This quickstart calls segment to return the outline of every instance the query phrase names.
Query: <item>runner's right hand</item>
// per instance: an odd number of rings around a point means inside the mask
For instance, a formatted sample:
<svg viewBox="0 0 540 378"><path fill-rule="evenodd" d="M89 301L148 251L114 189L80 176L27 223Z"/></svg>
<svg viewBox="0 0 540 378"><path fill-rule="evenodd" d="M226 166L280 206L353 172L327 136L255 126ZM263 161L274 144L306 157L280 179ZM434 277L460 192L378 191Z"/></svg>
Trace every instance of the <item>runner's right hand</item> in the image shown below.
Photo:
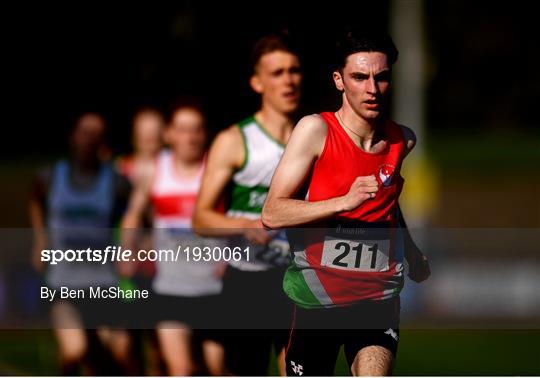
<svg viewBox="0 0 540 378"><path fill-rule="evenodd" d="M369 199L374 198L378 190L378 183L374 174L369 176L361 176L357 177L350 187L349 192L345 196L341 197L344 211L350 211L356 208Z"/></svg>

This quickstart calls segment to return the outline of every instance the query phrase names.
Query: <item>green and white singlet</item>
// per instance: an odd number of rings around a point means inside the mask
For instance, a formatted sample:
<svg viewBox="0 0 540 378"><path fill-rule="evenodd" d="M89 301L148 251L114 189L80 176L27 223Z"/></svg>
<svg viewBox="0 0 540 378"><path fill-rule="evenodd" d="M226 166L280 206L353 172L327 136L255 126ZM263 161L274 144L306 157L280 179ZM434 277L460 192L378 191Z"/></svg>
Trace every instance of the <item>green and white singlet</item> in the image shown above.
<svg viewBox="0 0 540 378"><path fill-rule="evenodd" d="M245 154L243 166L233 175L230 204L226 214L233 217L243 217L251 219L260 219L264 203L267 197L271 180L286 147L280 142L272 137L252 115L238 124L243 140ZM241 270L250 271L257 271L266 270L274 266L288 265L289 259L289 245L283 233L278 233L268 246L263 248L251 245L249 258L241 261L230 261L231 265ZM231 244L236 245L242 244L247 245L245 239L242 243L242 238L234 238Z"/></svg>

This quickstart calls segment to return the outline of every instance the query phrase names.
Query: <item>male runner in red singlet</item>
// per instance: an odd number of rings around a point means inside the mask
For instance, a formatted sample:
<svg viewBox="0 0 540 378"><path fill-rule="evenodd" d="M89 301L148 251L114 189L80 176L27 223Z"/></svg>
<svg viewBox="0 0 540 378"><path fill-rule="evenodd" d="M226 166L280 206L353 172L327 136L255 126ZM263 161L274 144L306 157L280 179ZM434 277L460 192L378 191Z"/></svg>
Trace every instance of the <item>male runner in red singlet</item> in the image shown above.
<svg viewBox="0 0 540 378"><path fill-rule="evenodd" d="M290 237L293 261L284 279L284 290L296 304L295 323L291 332L286 359L288 375L332 375L339 347L343 344L352 375L386 375L391 373L399 336L399 293L403 285L403 253L410 264L410 277L419 283L430 275L428 261L411 240L399 210L398 200L403 183L400 171L403 160L416 143L413 131L390 120L386 110L392 64L396 61L398 53L390 37L384 33L351 30L338 44L336 66L333 76L336 88L342 93L342 105L338 111L304 117L295 128L274 176L262 216L263 223L270 228L296 227L309 224L324 225L324 232L304 233L298 237ZM303 184L307 184L307 193L299 193Z"/></svg>

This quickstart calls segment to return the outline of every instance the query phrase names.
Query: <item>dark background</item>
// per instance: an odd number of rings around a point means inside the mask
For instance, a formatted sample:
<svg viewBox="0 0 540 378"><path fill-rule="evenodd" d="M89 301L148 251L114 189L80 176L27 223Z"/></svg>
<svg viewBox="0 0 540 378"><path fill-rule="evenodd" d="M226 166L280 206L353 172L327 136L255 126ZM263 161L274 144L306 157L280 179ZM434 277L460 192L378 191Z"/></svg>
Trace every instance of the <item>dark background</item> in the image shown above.
<svg viewBox="0 0 540 378"><path fill-rule="evenodd" d="M218 130L244 117L256 108L257 100L248 87L249 66L247 60L252 43L265 33L287 27L301 44L305 73L303 114L335 108L338 96L332 85L329 64L335 33L345 24L373 23L388 24L389 1L362 1L314 4L299 2L240 3L197 1L136 4L53 4L23 5L3 13L3 59L7 66L3 75L8 84L4 87L9 122L3 129L12 136L1 140L0 153L8 159L33 155L56 155L65 148L65 135L78 113L88 110L104 111L111 126L111 144L116 151L128 150L130 119L137 106L148 104L164 107L178 95L191 94L201 96L208 108L212 129ZM537 68L539 53L537 18L533 3L523 1L505 2L432 1L423 4L428 58L427 118L428 131L459 133L475 132L524 131L538 134L535 110L540 86L540 72Z"/></svg>

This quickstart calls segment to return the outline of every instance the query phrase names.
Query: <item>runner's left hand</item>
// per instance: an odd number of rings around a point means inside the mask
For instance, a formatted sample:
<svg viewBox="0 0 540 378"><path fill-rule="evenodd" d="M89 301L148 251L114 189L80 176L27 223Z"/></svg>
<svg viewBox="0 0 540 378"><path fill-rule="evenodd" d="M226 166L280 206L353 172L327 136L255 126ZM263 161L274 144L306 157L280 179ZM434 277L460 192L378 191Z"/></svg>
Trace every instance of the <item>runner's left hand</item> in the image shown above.
<svg viewBox="0 0 540 378"><path fill-rule="evenodd" d="M416 252L413 258L408 259L409 269L408 277L415 282L419 283L427 279L431 274L431 272L429 263L428 258L419 251Z"/></svg>

